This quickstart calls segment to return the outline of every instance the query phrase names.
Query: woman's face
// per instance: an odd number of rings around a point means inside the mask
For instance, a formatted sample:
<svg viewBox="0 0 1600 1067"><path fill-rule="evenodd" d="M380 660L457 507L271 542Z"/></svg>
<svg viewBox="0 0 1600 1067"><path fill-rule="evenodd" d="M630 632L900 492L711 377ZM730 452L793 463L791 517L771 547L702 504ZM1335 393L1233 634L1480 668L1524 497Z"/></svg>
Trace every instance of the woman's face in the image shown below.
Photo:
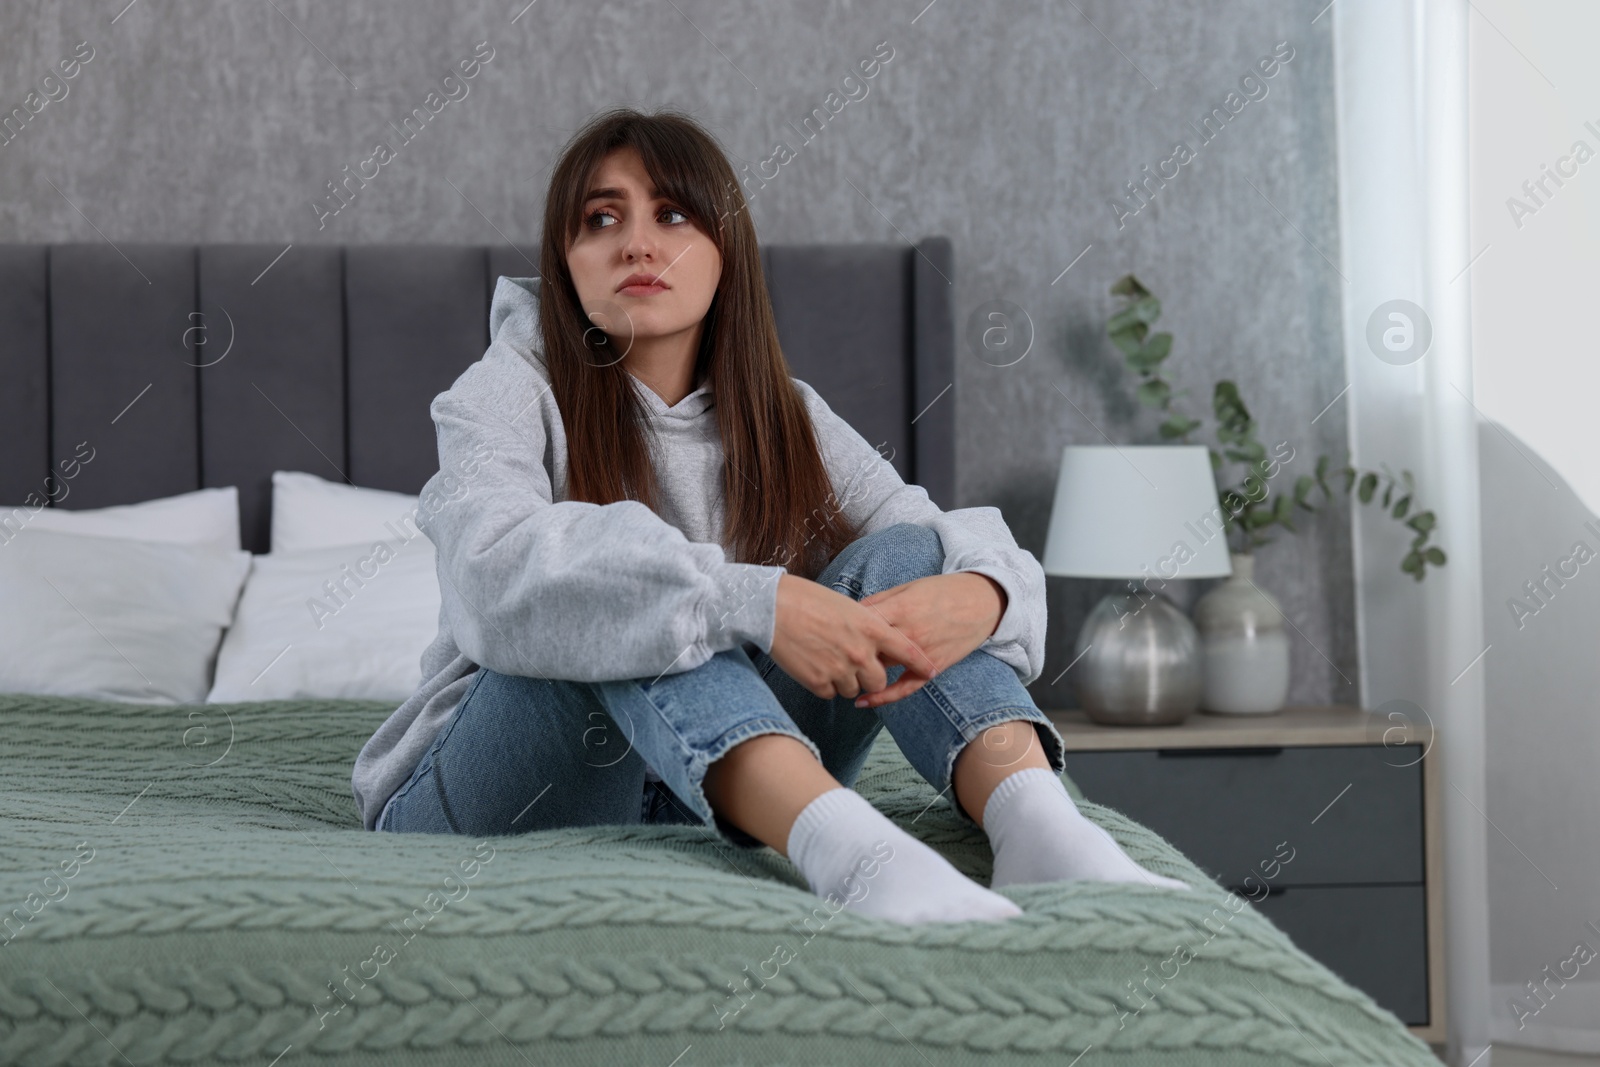
<svg viewBox="0 0 1600 1067"><path fill-rule="evenodd" d="M714 242L671 202L659 197L636 149L629 146L610 152L598 167L584 203L579 231L567 252L568 267L583 311L625 352L637 342L687 333L694 339L714 296L721 272L722 258ZM654 276L660 283L638 286L624 284L636 274Z"/></svg>

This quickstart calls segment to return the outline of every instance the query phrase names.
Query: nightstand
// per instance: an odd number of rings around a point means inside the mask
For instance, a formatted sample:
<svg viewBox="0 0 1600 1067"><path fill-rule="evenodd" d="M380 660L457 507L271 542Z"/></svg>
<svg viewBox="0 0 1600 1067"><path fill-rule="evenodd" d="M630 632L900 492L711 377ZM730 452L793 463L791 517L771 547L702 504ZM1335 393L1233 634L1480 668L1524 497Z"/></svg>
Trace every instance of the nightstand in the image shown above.
<svg viewBox="0 0 1600 1067"><path fill-rule="evenodd" d="M1066 772L1088 800L1116 809L1166 838L1224 886L1259 901L1254 905L1306 952L1396 1015L1423 1041L1444 1041L1442 876L1436 766L1430 725L1390 721L1357 707L1291 707L1269 716L1225 716L1197 713L1175 727L1114 727L1092 723L1080 709L1046 711L1066 741Z"/></svg>

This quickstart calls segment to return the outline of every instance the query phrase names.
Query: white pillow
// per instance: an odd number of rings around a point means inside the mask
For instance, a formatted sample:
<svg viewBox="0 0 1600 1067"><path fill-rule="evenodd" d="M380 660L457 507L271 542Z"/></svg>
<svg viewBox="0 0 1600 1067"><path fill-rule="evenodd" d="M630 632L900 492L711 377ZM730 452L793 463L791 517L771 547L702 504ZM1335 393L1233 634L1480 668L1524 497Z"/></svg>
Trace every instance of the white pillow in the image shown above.
<svg viewBox="0 0 1600 1067"><path fill-rule="evenodd" d="M256 555L234 622L223 642L208 703L281 699L369 699L402 702L421 684L420 657L437 633L440 603L433 544L415 531L409 541L394 537L365 544Z"/></svg>
<svg viewBox="0 0 1600 1067"><path fill-rule="evenodd" d="M229 624L251 561L246 551L30 529L0 549L0 691L87 697L142 703L200 703L205 699L222 631Z"/></svg>
<svg viewBox="0 0 1600 1067"><path fill-rule="evenodd" d="M95 536L127 538L144 541L206 546L225 551L238 551L241 547L237 487L209 488L133 504L80 510L58 508L0 507L0 546L27 530L47 530Z"/></svg>
<svg viewBox="0 0 1600 1067"><path fill-rule="evenodd" d="M273 488L270 552L275 553L345 545L370 545L377 540L403 539L416 533L414 518L419 496L360 487L329 481L305 472L275 471L272 476Z"/></svg>

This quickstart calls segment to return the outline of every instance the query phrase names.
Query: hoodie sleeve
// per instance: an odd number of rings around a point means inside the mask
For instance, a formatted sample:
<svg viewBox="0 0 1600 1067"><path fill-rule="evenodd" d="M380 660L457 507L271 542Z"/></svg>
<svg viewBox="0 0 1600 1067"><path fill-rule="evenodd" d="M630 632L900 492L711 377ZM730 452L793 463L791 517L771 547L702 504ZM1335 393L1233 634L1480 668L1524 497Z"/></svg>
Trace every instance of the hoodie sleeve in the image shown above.
<svg viewBox="0 0 1600 1067"><path fill-rule="evenodd" d="M589 681L656 676L688 670L747 640L770 652L781 567L727 562L721 545L693 542L643 504L632 500L603 505L572 501L554 502L546 460L549 429L540 403L531 403L512 419L466 391L455 389L438 395L429 407L437 429L440 470L424 487L421 499L443 500L437 508L420 510L418 525L436 547L442 618L460 651L475 663L504 674Z"/></svg>
<svg viewBox="0 0 1600 1067"><path fill-rule="evenodd" d="M846 421L837 415L807 383L793 379L807 401L837 497L847 518L859 524L863 536L902 522L926 526L938 533L944 550L943 574L970 570L990 577L1004 589L1008 600L996 630L980 647L1012 667L1026 686L1042 674L1047 616L1044 571L1033 554L1019 547L997 507L988 506L942 511L921 486L905 483L893 466Z"/></svg>

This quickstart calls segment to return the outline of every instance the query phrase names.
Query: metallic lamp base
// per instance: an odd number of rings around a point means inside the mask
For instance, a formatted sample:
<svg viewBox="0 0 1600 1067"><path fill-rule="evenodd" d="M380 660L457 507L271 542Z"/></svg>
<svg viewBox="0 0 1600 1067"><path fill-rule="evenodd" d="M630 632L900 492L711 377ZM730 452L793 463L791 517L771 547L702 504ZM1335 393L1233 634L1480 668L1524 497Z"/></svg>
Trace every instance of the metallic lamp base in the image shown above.
<svg viewBox="0 0 1600 1067"><path fill-rule="evenodd" d="M1198 632L1186 615L1160 592L1144 596L1127 593L1110 593L1099 602L1085 620L1074 651L1077 697L1091 720L1117 725L1163 725L1179 723L1198 708L1202 691L1202 658Z"/></svg>

